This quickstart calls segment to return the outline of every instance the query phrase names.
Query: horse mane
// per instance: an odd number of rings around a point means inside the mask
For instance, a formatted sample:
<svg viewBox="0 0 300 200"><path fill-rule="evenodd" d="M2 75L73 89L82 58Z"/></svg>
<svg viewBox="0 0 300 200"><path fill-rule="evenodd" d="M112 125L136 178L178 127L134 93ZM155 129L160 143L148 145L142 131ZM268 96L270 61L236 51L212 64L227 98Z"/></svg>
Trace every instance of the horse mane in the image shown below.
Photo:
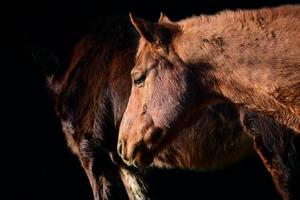
<svg viewBox="0 0 300 200"><path fill-rule="evenodd" d="M275 19L281 17L285 17L289 20L296 20L292 17L296 16L300 16L300 5L288 5L284 6L281 6L274 9L268 8L241 10L240 9L235 11L229 10L225 10L213 15L207 15L193 16L186 19L180 20L179 23L183 29L188 29L213 21L219 24L227 24L224 22L231 22L235 23L238 21L242 23L242 24L248 22L251 20L254 22L259 24L262 20L266 22L271 22ZM213 27L216 28L218 27Z"/></svg>
<svg viewBox="0 0 300 200"><path fill-rule="evenodd" d="M110 98L110 92L108 86L108 77L111 72L110 68L113 67L113 63L116 56L121 51L128 49L132 49L132 34L135 34L131 27L128 19L115 17L115 19L106 20L102 20L96 24L93 31L81 39L75 47L73 53L72 58L68 67L62 76L58 78L59 83L58 94L56 98L56 109L57 113L61 119L71 121L76 125L76 133L83 133L96 134L98 139L103 139L101 134L105 131L103 126L112 125L113 121L112 116L102 116L113 113L108 111L112 109L110 103L107 99ZM82 137L79 135L74 135L76 142Z"/></svg>

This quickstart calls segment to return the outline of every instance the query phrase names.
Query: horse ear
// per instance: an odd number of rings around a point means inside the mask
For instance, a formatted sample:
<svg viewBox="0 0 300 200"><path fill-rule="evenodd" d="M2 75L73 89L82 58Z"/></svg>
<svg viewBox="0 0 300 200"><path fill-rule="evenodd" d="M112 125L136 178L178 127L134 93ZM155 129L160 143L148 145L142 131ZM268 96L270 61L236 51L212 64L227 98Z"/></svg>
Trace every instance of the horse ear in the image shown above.
<svg viewBox="0 0 300 200"><path fill-rule="evenodd" d="M162 12L160 12L160 17L158 21L159 24L172 24L173 22Z"/></svg>
<svg viewBox="0 0 300 200"><path fill-rule="evenodd" d="M136 17L131 13L129 13L129 15L131 22L134 26L140 35L142 37L151 43L156 41L153 36L153 35L155 31L154 28L155 30L154 24L143 19L138 18Z"/></svg>
<svg viewBox="0 0 300 200"><path fill-rule="evenodd" d="M34 46L31 46L29 49L31 55L33 59L40 67L41 72L43 73L46 79L48 88L55 94L58 93L59 83L56 79L55 73L61 68L61 65L58 57L46 49Z"/></svg>
<svg viewBox="0 0 300 200"><path fill-rule="evenodd" d="M152 23L145 20L134 17L130 12L130 18L132 23L141 36L142 37L147 41L151 43L154 43L161 46L164 45L168 45L170 42L173 34L179 30L179 26L175 23L170 21L163 13L160 18L159 23Z"/></svg>

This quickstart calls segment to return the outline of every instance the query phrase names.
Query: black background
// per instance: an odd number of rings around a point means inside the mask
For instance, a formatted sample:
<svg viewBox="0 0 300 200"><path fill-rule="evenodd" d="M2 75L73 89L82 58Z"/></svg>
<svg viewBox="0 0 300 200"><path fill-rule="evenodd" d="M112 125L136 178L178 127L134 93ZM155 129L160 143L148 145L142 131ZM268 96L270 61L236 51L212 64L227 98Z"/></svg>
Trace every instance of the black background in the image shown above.
<svg viewBox="0 0 300 200"><path fill-rule="evenodd" d="M37 44L50 50L61 58L63 63L67 63L73 46L78 39L88 31L89 24L94 20L106 16L122 15L127 16L129 11L140 17L154 21L158 19L160 10L164 12L174 21L189 16L204 13L213 13L226 8L232 9L241 8L256 8L266 6L272 6L297 2L278 0L271 1L255 0L243 0L177 1L172 0L158 1L129 0L117 1L62 1L53 1L37 1L11 2L7 7L3 7L1 31L4 35L2 45L5 49L1 70L2 92L2 119L1 148L3 148L1 178L6 186L1 188L7 197L3 199L92 199L91 191L86 177L76 157L69 152L58 120L55 116L51 98L45 87L45 80L37 65L33 60L28 49L29 44ZM154 185L153 191L162 199L219 199L216 197L235 199L277 199L271 179L258 158L254 156L246 159L235 167L212 173L194 173L187 171L172 170L167 174L161 171L149 172L149 179Z"/></svg>

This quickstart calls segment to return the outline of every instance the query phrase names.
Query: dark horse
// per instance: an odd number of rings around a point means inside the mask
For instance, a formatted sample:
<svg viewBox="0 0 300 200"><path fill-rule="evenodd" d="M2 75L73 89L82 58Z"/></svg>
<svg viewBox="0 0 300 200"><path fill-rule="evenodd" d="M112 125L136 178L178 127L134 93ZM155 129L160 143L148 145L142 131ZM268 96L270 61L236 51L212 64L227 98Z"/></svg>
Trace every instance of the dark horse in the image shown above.
<svg viewBox="0 0 300 200"><path fill-rule="evenodd" d="M138 42L138 36L130 23L129 19L118 19L102 22L90 33L81 39L74 49L73 55L67 69L59 68L53 74L48 72L48 84L53 94L57 114L60 119L69 146L74 154L77 155L90 181L95 199L148 199L147 184L137 169L129 167L122 162L116 151L118 136L118 128L129 98L131 84L130 71L134 65L136 49ZM197 121L186 129L181 131L181 136L154 158L153 166L168 168L176 167L183 168L192 168L215 169L231 164L252 152L250 137L244 133L239 121L239 114L231 103L224 104L210 107L204 110ZM34 55L37 60L46 59L53 59L53 56L49 56L40 52Z"/></svg>
<svg viewBox="0 0 300 200"><path fill-rule="evenodd" d="M255 147L272 175L277 187L285 199L289 199L289 171L291 167L284 164L284 158L289 155L281 144L284 139L300 133L300 5L254 10L240 11L225 11L212 16L205 16L193 17L177 22L170 21L166 16L162 15L158 23L153 23L131 16L131 21L141 36L136 58L136 64L131 73L133 83L130 99L121 124L120 129L118 150L123 159L136 165L146 165L145 160L149 161L176 138L181 130L197 119L203 108L221 102L231 102L241 109L243 124L251 132L255 142ZM265 138L264 142L260 141Z"/></svg>

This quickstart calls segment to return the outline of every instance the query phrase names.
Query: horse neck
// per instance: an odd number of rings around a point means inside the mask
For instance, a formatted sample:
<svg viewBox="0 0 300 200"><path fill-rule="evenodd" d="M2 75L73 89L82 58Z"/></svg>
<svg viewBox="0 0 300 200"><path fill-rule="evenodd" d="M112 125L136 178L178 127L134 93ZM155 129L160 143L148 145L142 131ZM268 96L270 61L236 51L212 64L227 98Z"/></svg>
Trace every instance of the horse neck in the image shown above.
<svg viewBox="0 0 300 200"><path fill-rule="evenodd" d="M242 105L253 111L257 111L275 118L281 123L293 128L296 132L300 132L300 114L296 108L279 101L277 97L282 95L277 91L280 89L285 90L297 83L300 78L300 73L288 74L290 70L296 72L300 60L294 57L300 52L297 41L291 40L292 41L285 40L283 43L275 41L284 38L286 34L299 35L298 31L294 29L290 32L285 31L280 27L273 26L268 28L271 23L265 25L264 29L248 24L244 20L244 24L238 21L236 23L228 22L223 25L207 21L207 24L193 27L188 30L179 37L175 44L175 48L181 58L198 76L200 87L204 88L210 93L214 93L237 104ZM297 52L293 53L290 49ZM285 78L289 75L290 79ZM277 33L276 28L280 30ZM194 42L185 42L192 40ZM271 53L268 49L272 49ZM286 68L283 71L282 67Z"/></svg>
<svg viewBox="0 0 300 200"><path fill-rule="evenodd" d="M284 102L278 101L277 96L283 96L277 92L280 87L276 81L272 78L268 79L270 71L268 68L255 68L249 69L248 67L241 65L230 57L222 54L220 57L217 56L210 61L210 66L216 66L209 70L203 75L204 71L199 72L200 81L201 87L204 87L216 94L234 103L247 108L252 111L259 112L267 116L274 117L276 120L300 133L300 113L291 106L284 104ZM219 59L224 59L223 64L217 66L220 62ZM225 58L229 60L225 62ZM255 55L254 51L252 55ZM231 67L233 66L239 66L237 67ZM258 77L257 79L252 77Z"/></svg>

